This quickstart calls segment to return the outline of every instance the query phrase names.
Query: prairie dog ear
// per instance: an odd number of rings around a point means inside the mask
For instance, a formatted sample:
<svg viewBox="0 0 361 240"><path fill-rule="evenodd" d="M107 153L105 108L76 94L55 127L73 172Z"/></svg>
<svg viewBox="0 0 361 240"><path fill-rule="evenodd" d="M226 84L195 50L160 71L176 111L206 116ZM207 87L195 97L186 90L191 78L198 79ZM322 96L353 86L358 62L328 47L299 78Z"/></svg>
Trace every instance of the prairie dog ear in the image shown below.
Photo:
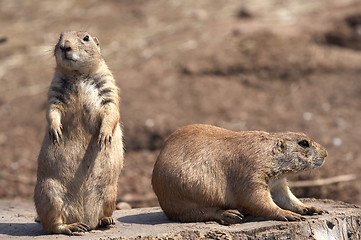
<svg viewBox="0 0 361 240"><path fill-rule="evenodd" d="M275 154L279 154L285 152L287 148L286 145L285 140L283 139L280 139L276 140L276 143L272 151L274 155Z"/></svg>
<svg viewBox="0 0 361 240"><path fill-rule="evenodd" d="M98 47L99 48L100 48L100 44L99 40L95 37L93 37L94 42L95 42Z"/></svg>

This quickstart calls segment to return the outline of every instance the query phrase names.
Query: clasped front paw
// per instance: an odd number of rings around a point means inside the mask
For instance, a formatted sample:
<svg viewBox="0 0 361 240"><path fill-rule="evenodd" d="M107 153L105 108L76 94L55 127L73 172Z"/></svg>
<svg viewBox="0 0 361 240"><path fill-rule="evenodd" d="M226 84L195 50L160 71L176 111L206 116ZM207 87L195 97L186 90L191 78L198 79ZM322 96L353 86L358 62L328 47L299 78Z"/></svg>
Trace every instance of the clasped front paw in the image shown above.
<svg viewBox="0 0 361 240"><path fill-rule="evenodd" d="M101 149L105 149L111 145L112 139L112 132L110 131L111 132L100 131L98 139L98 143Z"/></svg>
<svg viewBox="0 0 361 240"><path fill-rule="evenodd" d="M53 125L49 127L49 137L51 141L55 144L59 144L58 145L63 141L62 134L62 128L61 124L57 126L55 126Z"/></svg>

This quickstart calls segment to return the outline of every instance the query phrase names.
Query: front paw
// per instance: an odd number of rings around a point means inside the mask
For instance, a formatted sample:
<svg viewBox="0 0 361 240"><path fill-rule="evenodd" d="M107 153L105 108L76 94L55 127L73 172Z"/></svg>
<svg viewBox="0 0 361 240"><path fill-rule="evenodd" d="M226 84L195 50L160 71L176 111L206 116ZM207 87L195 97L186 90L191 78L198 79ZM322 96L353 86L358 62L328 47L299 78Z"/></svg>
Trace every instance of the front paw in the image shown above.
<svg viewBox="0 0 361 240"><path fill-rule="evenodd" d="M98 143L101 149L105 148L106 150L107 146L110 146L111 145L112 137L112 131L101 130L99 134L98 141Z"/></svg>
<svg viewBox="0 0 361 240"><path fill-rule="evenodd" d="M49 127L49 137L51 141L55 144L55 143L59 145L63 140L62 137L62 126L61 124L57 124L57 125L54 124Z"/></svg>
<svg viewBox="0 0 361 240"><path fill-rule="evenodd" d="M282 210L284 209L280 210L278 216L275 217L275 220L286 221L299 221L307 219L299 214L286 210Z"/></svg>
<svg viewBox="0 0 361 240"><path fill-rule="evenodd" d="M317 207L316 207L309 205L305 205L303 209L303 213L301 214L308 215L321 214L328 213L328 211L324 209Z"/></svg>

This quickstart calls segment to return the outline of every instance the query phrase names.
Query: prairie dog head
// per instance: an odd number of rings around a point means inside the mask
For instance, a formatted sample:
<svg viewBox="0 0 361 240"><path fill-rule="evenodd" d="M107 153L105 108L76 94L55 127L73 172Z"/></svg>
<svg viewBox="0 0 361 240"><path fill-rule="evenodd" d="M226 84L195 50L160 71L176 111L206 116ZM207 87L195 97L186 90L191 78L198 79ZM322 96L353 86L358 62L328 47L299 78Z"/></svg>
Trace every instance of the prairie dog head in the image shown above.
<svg viewBox="0 0 361 240"><path fill-rule="evenodd" d="M283 174L290 172L298 172L306 170L310 170L319 167L323 164L324 159L327 155L327 152L325 148L302 133L285 132L287 133L275 133L274 136L275 142L272 150L273 162L272 160L273 170L276 175Z"/></svg>
<svg viewBox="0 0 361 240"><path fill-rule="evenodd" d="M56 59L57 65L69 70L79 70L77 71L87 70L97 66L102 59L99 42L97 38L92 36L88 33L84 31L70 31L61 33L59 40L55 47L54 54Z"/></svg>

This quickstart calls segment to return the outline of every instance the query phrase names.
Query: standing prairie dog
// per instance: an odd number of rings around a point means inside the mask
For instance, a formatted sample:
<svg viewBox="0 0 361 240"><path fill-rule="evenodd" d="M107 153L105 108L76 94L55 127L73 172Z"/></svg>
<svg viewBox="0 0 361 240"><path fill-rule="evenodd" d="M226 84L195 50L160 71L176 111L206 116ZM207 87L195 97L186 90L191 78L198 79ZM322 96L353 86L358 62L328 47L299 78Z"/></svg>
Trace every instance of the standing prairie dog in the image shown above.
<svg viewBox="0 0 361 240"><path fill-rule="evenodd" d="M112 216L115 207L117 192L117 181L119 173L123 165L123 153L122 132L119 122L119 94L112 75L101 55L98 39L91 36L86 32L71 31L62 33L54 51L56 62L56 70L48 94L48 102L46 115L48 124L47 131L42 144L38 159L37 181L34 194L35 205L41 223L45 230L51 233L59 233L70 234L87 231L100 226L106 226L114 223Z"/></svg>
<svg viewBox="0 0 361 240"><path fill-rule="evenodd" d="M319 214L327 212L322 209L301 203L291 192L286 181L286 176L295 174L302 171L313 169L322 165L327 154L326 149L306 136L305 134L288 132L282 133L270 133L259 131L253 131L235 132L213 126L200 124L186 126L175 131L166 141L155 164L152 177L152 186L158 198L161 207L169 219L182 222L203 221L216 221L225 225L242 222L243 212L266 219L295 221L305 219L300 214Z"/></svg>

